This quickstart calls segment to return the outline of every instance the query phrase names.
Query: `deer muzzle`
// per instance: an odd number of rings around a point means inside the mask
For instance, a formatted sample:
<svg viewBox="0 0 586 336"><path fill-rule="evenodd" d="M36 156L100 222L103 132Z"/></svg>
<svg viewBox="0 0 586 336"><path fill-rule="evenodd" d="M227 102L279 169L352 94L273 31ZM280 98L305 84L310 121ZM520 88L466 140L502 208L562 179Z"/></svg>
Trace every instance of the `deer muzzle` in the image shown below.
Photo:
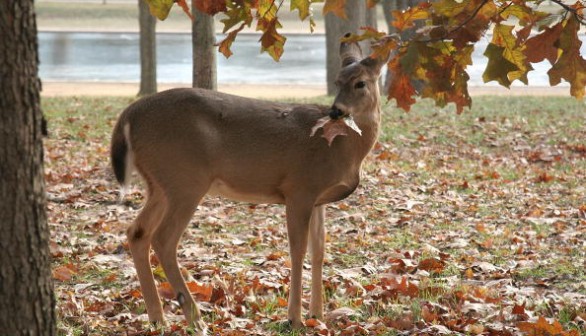
<svg viewBox="0 0 586 336"><path fill-rule="evenodd" d="M348 114L345 113L335 105L333 105L329 111L329 114L330 118L336 120L344 117Z"/></svg>

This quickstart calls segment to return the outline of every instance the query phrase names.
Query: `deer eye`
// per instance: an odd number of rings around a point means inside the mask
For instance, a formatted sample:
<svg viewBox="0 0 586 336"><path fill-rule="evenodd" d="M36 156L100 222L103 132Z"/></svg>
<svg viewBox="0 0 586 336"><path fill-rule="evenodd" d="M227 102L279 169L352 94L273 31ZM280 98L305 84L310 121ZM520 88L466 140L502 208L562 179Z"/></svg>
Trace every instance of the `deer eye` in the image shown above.
<svg viewBox="0 0 586 336"><path fill-rule="evenodd" d="M364 81L360 81L358 82L354 85L355 90L356 89L361 89L365 87L366 86L366 82Z"/></svg>

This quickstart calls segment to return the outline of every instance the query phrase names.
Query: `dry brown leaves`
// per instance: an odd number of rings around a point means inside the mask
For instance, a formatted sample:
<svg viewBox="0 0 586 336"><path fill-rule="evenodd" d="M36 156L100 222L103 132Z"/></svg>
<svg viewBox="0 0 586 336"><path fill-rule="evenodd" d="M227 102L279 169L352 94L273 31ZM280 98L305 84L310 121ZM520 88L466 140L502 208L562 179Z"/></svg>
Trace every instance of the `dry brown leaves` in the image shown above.
<svg viewBox="0 0 586 336"><path fill-rule="evenodd" d="M378 144L366 165L362 186L350 198L328 206L325 316L324 320L306 319L306 333L321 335L472 335L578 335L584 332L586 316L586 283L584 245L586 230L586 164L584 128L572 126L572 120L561 117L547 123L527 121L532 113L503 117L489 113L457 117L454 113L415 111L407 115L395 112L385 115L387 141ZM143 197L139 186L128 195L126 204L117 203L118 192L107 161L109 134L116 113L127 101L104 102L92 101L94 109L108 115L95 122L91 112L78 111L86 102L74 101L47 107L53 135L45 141L49 220L60 331L63 335L187 335L188 330L158 260L153 256L153 268L170 326L162 330L149 326L125 236L126 225L135 218ZM213 335L266 335L282 333L281 323L286 317L286 299L289 288L289 266L283 208L276 206L237 204L209 198L200 207L184 235L178 256L190 289L199 302ZM303 304L307 310L309 294L306 290ZM66 116L51 117L59 112Z"/></svg>

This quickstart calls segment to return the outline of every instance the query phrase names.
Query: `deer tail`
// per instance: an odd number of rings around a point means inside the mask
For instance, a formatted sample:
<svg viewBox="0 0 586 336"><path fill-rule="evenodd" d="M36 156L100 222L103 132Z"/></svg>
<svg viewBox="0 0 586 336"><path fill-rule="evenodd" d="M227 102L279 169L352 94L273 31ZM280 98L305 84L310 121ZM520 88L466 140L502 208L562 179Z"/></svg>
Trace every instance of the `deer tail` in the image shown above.
<svg viewBox="0 0 586 336"><path fill-rule="evenodd" d="M123 198L127 190L127 188L133 168L132 159L132 151L129 140L130 130L130 125L122 117L116 125L112 136L111 147L111 163L116 179L121 187L121 198Z"/></svg>

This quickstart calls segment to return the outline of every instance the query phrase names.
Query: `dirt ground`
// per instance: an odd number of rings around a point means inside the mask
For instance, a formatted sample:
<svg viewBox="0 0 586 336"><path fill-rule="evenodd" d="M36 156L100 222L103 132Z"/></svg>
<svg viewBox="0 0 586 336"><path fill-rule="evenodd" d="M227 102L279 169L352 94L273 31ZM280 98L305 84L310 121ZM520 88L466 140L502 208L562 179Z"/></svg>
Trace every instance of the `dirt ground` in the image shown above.
<svg viewBox="0 0 586 336"><path fill-rule="evenodd" d="M67 82L44 82L43 85L42 95L50 97L61 96L132 96L137 94L139 90L139 83L109 83ZM241 85L219 85L218 91L249 97L263 97L269 99L295 97L309 97L326 95L326 85ZM191 87L186 83L176 83L174 84L158 84L158 92L177 87Z"/></svg>
<svg viewBox="0 0 586 336"><path fill-rule="evenodd" d="M138 83L107 83L85 82L43 82L42 96L50 97L61 96L135 96L139 89ZM249 97L272 99L280 98L301 97L311 97L325 95L326 91L325 85L248 85L224 84L219 86L219 91ZM535 95L540 96L569 96L569 87L512 87L510 90L502 87L488 86L470 87L469 91L472 96L493 95L502 95L525 96ZM189 87L189 84L183 83L177 83L173 84L159 84L159 91L165 90L175 87Z"/></svg>

